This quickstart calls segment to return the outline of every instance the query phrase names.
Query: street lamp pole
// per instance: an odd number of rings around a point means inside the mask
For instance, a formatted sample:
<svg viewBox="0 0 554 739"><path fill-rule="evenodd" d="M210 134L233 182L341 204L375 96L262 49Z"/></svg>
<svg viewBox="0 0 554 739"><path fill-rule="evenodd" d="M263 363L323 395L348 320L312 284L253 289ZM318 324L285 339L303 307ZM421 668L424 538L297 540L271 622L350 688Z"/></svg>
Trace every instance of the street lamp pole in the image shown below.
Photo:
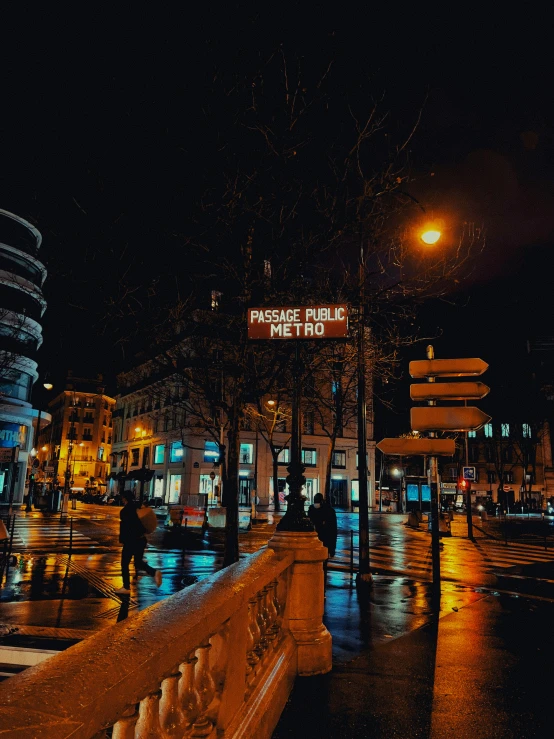
<svg viewBox="0 0 554 739"><path fill-rule="evenodd" d="M299 354L299 342L295 341L295 353L292 367L293 381L292 409L291 458L290 464L287 468L288 472L287 481L289 488L289 493L286 497L287 503L287 511L276 527L278 531L313 531L314 527L310 519L305 515L304 504L305 497L301 494L305 481L304 472L305 468L302 464L301 453L301 415L302 365Z"/></svg>
<svg viewBox="0 0 554 739"><path fill-rule="evenodd" d="M363 237L360 242L359 275L359 304L357 346L358 350L357 379L358 396L357 401L358 437L358 461L359 495L358 507L359 511L359 567L356 579L357 587L371 584L372 580L370 569L369 540L369 510L367 468L367 420L366 387L365 338L365 265Z"/></svg>
<svg viewBox="0 0 554 739"><path fill-rule="evenodd" d="M35 456L33 459L29 481L29 485L27 499L27 503L25 509L26 512L30 512L32 509L32 503L34 492L34 473L33 475ZM37 422L36 426L34 430L33 443L32 448L37 450L38 446L38 438L41 416L41 409L38 410Z"/></svg>

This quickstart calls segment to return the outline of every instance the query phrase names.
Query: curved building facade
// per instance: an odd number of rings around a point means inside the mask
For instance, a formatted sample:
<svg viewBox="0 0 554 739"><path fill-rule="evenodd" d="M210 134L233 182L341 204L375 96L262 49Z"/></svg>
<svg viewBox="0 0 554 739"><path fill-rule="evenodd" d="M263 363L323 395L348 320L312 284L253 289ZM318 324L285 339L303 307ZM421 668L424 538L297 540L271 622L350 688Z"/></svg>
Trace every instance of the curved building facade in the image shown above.
<svg viewBox="0 0 554 739"><path fill-rule="evenodd" d="M20 504L23 499L28 458L33 442L33 425L37 423L38 412L32 408L31 397L33 384L38 378L36 354L42 342L41 320L46 308L42 287L46 277L46 269L37 256L43 239L41 234L33 225L13 213L0 209L0 505L8 504L13 497L13 504Z"/></svg>

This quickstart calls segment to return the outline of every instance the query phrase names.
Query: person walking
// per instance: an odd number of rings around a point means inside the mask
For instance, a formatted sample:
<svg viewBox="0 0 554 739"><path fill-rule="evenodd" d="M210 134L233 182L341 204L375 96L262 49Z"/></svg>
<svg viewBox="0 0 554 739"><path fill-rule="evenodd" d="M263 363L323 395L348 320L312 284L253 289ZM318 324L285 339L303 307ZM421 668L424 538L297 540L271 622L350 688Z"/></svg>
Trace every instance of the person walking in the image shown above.
<svg viewBox="0 0 554 739"><path fill-rule="evenodd" d="M121 557L121 565L123 584L121 588L115 590L115 594L130 595L130 580L129 565L133 557L137 576L139 571L143 571L153 577L158 588L162 582L162 573L149 565L144 559L144 553L147 542L145 529L138 516L134 493L130 491L124 491L122 495L124 506L120 512L120 533L119 540L123 545Z"/></svg>
<svg viewBox="0 0 554 739"><path fill-rule="evenodd" d="M326 501L321 493L315 493L313 504L309 506L308 516L314 525L317 533L318 537L327 548L329 557L335 556L337 536L337 522L336 513L333 507Z"/></svg>

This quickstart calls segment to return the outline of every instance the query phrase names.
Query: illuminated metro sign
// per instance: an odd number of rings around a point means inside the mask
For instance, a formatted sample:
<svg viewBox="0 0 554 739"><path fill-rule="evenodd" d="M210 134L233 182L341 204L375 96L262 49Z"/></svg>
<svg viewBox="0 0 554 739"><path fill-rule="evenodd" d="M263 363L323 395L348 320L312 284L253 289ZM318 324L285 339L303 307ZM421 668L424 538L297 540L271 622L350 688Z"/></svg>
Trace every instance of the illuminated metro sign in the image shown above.
<svg viewBox="0 0 554 739"><path fill-rule="evenodd" d="M290 307L254 308L248 309L248 339L335 339L348 337L348 306L344 304L338 305L325 305Z"/></svg>

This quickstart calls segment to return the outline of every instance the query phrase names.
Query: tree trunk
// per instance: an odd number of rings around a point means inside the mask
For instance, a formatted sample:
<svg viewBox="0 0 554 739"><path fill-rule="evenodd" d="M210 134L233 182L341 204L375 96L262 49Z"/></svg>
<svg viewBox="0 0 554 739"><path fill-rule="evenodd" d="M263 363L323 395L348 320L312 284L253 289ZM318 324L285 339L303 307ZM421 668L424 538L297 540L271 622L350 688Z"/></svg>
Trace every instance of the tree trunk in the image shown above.
<svg viewBox="0 0 554 739"><path fill-rule="evenodd" d="M226 478L224 488L226 511L225 544L224 560L223 565L225 567L238 561L239 557L239 540L238 509L239 487L239 453L240 447L239 414L236 404L232 412L232 416L229 420L228 444L226 462Z"/></svg>
<svg viewBox="0 0 554 739"><path fill-rule="evenodd" d="M272 452L273 472L273 480L274 502L274 512L280 512L279 488L278 479L279 481L278 472L278 455L272 447L271 452Z"/></svg>
<svg viewBox="0 0 554 739"><path fill-rule="evenodd" d="M324 497L326 501L332 504L334 503L330 500L331 492L331 485L332 463L332 458L336 442L336 438L333 434L333 436L329 438L328 451L328 456L326 462L325 478L325 482Z"/></svg>

